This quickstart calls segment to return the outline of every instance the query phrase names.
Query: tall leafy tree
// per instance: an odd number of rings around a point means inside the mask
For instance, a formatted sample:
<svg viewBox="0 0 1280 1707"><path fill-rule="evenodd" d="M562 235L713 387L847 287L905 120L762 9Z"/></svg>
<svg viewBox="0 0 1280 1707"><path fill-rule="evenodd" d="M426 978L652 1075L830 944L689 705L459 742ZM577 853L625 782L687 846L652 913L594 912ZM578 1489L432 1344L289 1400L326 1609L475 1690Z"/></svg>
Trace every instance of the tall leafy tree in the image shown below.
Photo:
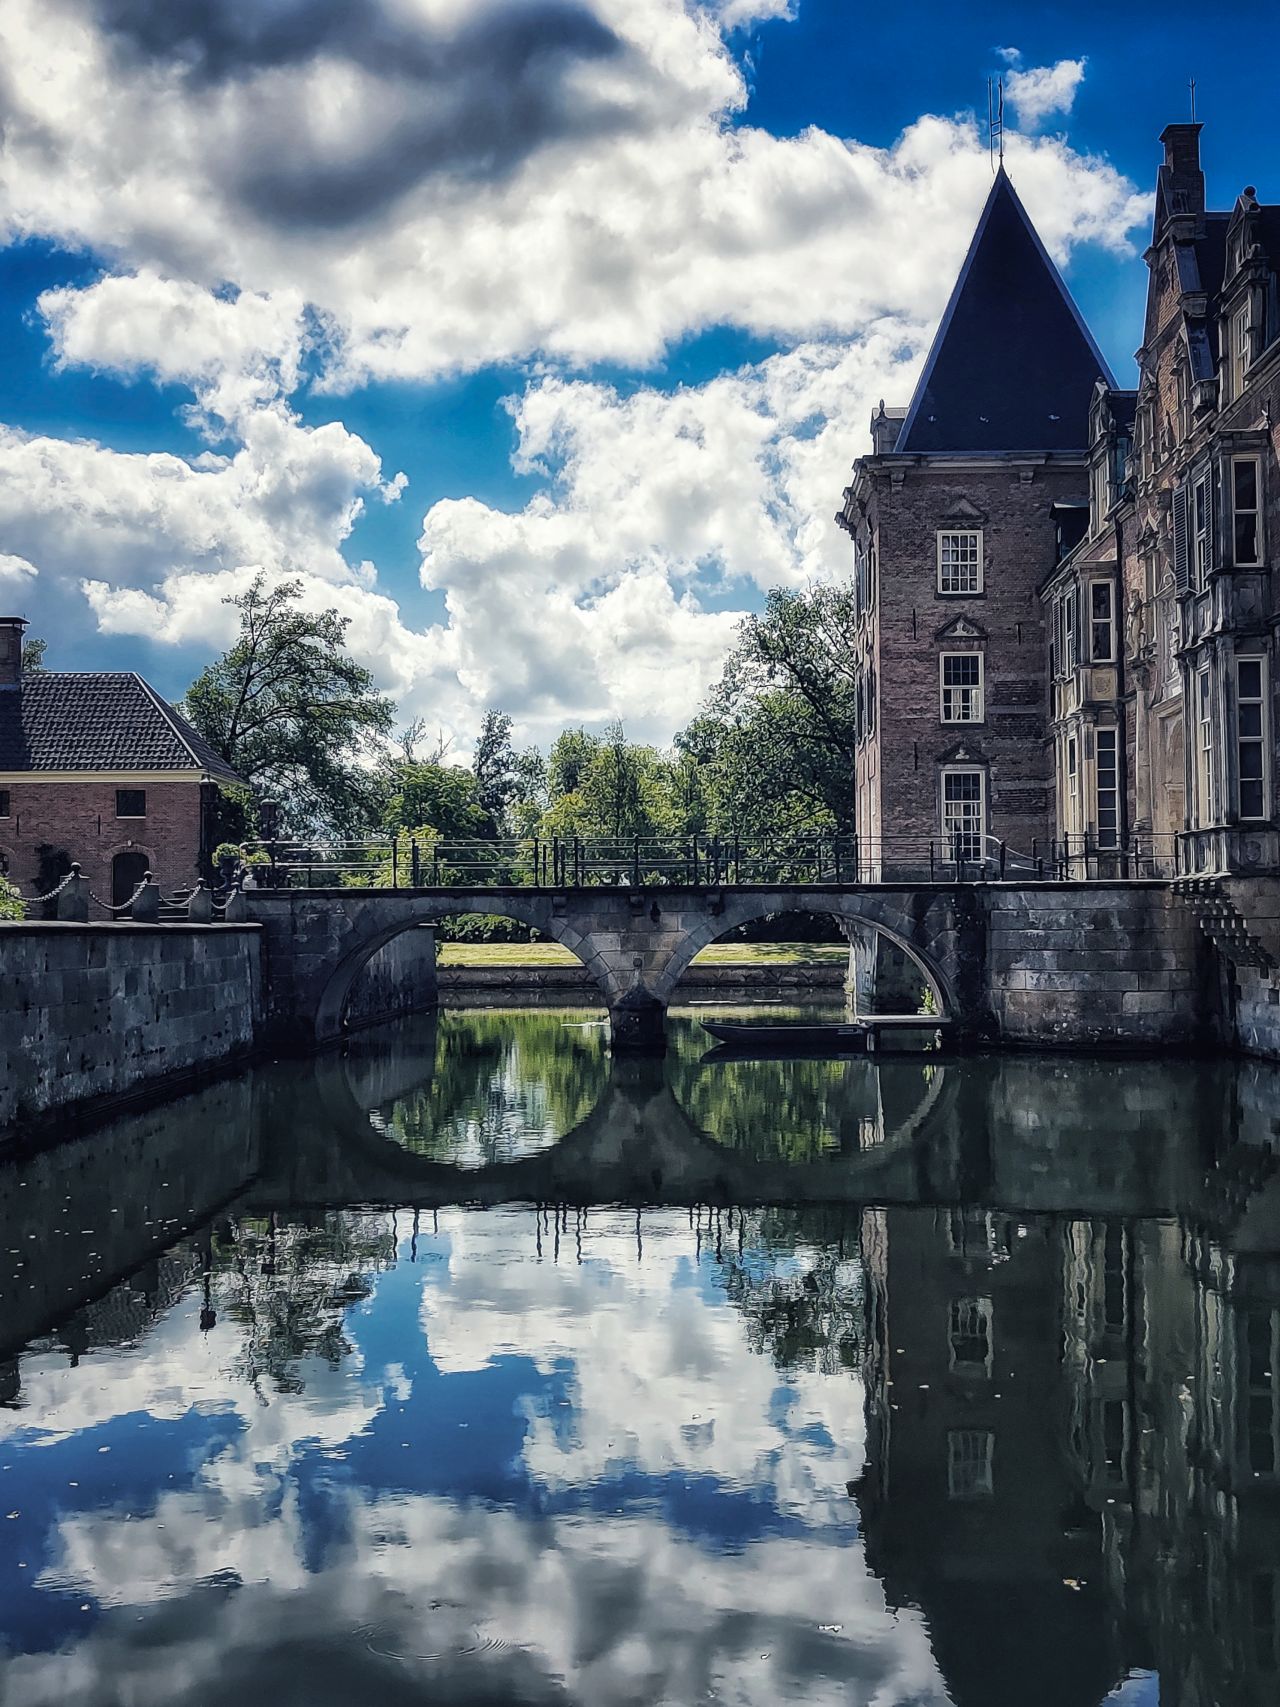
<svg viewBox="0 0 1280 1707"><path fill-rule="evenodd" d="M239 612L240 631L229 651L205 669L188 690L183 709L194 726L259 795L270 795L281 804L284 830L300 835L324 829L350 833L365 827L375 806L376 792L371 762L392 725L393 704L375 690L372 675L350 657L346 649L348 620L332 608L318 613L302 608L302 583L290 580L271 585L259 574L245 592L225 600Z"/></svg>
<svg viewBox="0 0 1280 1707"><path fill-rule="evenodd" d="M763 611L743 621L708 709L711 721L722 725L718 745L704 727L697 736L703 750L716 745L720 816L740 828L853 827L855 819L855 764L859 735L859 700L868 693L856 641L856 612L851 591L820 586L801 593L775 589Z"/></svg>
<svg viewBox="0 0 1280 1707"><path fill-rule="evenodd" d="M475 751L473 767L479 803L499 825L504 823L510 806L520 790L517 758L511 743L512 718L506 714L490 709L485 713Z"/></svg>

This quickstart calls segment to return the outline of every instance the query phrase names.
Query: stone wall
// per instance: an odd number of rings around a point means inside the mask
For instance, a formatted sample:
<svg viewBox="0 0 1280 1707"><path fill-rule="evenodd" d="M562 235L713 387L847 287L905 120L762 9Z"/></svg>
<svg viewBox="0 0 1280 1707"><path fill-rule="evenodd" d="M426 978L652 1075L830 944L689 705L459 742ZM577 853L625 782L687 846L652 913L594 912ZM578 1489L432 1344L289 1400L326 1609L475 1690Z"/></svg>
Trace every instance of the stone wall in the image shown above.
<svg viewBox="0 0 1280 1707"><path fill-rule="evenodd" d="M1212 950L1197 928L1194 912L1167 886L1160 883L1130 883L1122 885L1089 884L989 889L989 983L996 1034L1001 1041L1026 1045L1131 1049L1210 1045L1223 1039L1213 988Z"/></svg>
<svg viewBox="0 0 1280 1707"><path fill-rule="evenodd" d="M381 947L361 970L351 988L346 1014L347 1026L357 1027L435 1007L437 999L437 983L435 930L421 926L404 932Z"/></svg>
<svg viewBox="0 0 1280 1707"><path fill-rule="evenodd" d="M33 923L0 923L0 1128L60 1109L107 1102L153 1082L193 1075L249 1053L257 1040L261 1011L260 929L254 926Z"/></svg>
<svg viewBox="0 0 1280 1707"><path fill-rule="evenodd" d="M1234 1046L1249 1054L1280 1061L1280 882L1275 879L1242 878L1221 881L1221 889L1238 914L1251 945L1260 950L1262 959L1270 965L1253 965L1228 962L1223 968L1222 1002L1229 1015Z"/></svg>

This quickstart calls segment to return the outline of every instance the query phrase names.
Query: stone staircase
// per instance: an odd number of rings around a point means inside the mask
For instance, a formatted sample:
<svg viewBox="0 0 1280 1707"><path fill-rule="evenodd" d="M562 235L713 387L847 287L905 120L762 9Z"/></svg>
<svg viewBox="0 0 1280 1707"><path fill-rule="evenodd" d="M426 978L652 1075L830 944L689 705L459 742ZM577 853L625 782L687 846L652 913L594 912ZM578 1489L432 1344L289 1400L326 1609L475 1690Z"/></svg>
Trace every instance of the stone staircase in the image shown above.
<svg viewBox="0 0 1280 1707"><path fill-rule="evenodd" d="M1173 891L1184 898L1193 909L1199 930L1235 966L1253 968L1262 976L1275 980L1280 973L1280 964L1249 927L1249 923L1225 891L1220 880L1212 877L1195 877L1175 880Z"/></svg>

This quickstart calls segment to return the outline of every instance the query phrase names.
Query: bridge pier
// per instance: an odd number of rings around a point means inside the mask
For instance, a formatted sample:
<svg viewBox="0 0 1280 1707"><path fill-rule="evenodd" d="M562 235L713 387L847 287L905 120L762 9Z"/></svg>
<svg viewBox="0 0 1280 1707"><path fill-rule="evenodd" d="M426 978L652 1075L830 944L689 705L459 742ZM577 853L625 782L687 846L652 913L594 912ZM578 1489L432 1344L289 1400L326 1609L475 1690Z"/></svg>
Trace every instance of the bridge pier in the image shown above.
<svg viewBox="0 0 1280 1707"><path fill-rule="evenodd" d="M666 1048L666 1005L652 992L637 983L609 1010L611 1044L614 1054L663 1054Z"/></svg>

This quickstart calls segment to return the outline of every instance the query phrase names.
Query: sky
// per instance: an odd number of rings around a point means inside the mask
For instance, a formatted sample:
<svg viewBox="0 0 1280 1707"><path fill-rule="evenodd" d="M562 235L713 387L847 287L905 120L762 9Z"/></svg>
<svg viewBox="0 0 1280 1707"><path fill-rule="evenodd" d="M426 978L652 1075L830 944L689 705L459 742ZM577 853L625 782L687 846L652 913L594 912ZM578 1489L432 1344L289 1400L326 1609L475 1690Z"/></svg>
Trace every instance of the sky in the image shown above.
<svg viewBox="0 0 1280 1707"><path fill-rule="evenodd" d="M1005 76L1008 171L1122 384L1134 378L1159 130L1187 116L1193 75L1211 204L1228 207L1246 182L1280 202L1276 128L1263 122L1280 61L1270 6L1233 3L1230 30L1207 30L1194 4L973 6L938 0L874 7L839 0L299 0L5 0L0 9L0 607L29 618L55 669L137 668L172 698L234 634L233 596L258 573L300 580L307 603L349 616L349 647L401 710L467 749L488 706L511 713L520 740L545 746L564 725L622 719L633 737L666 742L713 686L738 621L772 589L839 578L848 554L833 518L876 400L906 403L991 181L985 128L987 77Z"/></svg>

